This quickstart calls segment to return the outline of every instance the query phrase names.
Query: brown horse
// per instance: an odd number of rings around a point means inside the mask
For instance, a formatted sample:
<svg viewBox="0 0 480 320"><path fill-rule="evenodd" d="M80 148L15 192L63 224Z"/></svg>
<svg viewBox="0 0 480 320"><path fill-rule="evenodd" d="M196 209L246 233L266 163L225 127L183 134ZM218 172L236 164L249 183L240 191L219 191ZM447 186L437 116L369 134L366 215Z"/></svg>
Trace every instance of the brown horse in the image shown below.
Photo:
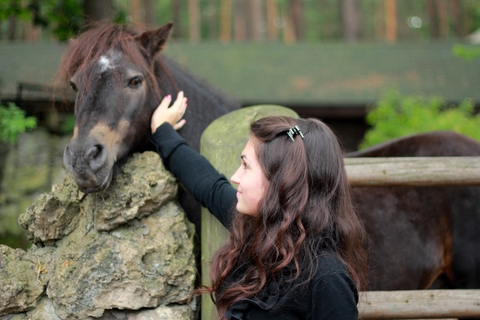
<svg viewBox="0 0 480 320"><path fill-rule="evenodd" d="M90 29L75 39L71 40L60 67L59 74L61 81L66 81L76 91L74 135L64 151L64 165L73 176L80 190L87 194L107 189L114 175L114 170L132 152L145 150L150 132L150 117L164 95L171 94L174 98L179 89L183 90L189 99L189 106L184 117L189 124L181 129L180 133L194 149L198 150L200 137L207 125L223 114L240 107L238 103L227 98L190 74L160 53L171 33L172 22L158 29L150 31L136 31L122 26L109 24ZM191 205L186 211L199 210L199 205L189 199L181 202L186 206ZM198 224L197 216L188 216Z"/></svg>
<svg viewBox="0 0 480 320"><path fill-rule="evenodd" d="M480 288L480 187L360 187L352 189L358 212L364 221L372 242L370 255L371 267L369 278L369 290L408 290L434 288L450 288L461 289ZM480 156L480 142L452 132L431 132L392 140L363 151L349 153L345 157L410 157L463 156Z"/></svg>

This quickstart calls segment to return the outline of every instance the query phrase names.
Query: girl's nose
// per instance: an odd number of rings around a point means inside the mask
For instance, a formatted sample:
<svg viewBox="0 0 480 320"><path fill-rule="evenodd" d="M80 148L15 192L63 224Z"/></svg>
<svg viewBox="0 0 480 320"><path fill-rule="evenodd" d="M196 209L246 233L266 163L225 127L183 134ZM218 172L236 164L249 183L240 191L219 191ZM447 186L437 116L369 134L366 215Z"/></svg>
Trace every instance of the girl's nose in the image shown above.
<svg viewBox="0 0 480 320"><path fill-rule="evenodd" d="M232 176L230 179L232 183L236 184L238 185L240 181L239 173L240 167Z"/></svg>

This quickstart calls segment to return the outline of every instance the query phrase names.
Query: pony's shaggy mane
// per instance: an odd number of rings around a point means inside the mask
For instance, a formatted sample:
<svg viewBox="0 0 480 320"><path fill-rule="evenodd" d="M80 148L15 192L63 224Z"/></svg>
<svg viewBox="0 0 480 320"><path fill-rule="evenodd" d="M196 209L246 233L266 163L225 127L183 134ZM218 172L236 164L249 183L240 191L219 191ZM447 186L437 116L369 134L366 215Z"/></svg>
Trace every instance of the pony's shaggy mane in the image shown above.
<svg viewBox="0 0 480 320"><path fill-rule="evenodd" d="M153 58L140 44L136 39L144 32L143 28L130 28L124 25L103 23L93 26L88 29L77 37L70 40L69 45L62 59L57 75L56 85L63 83L69 84L71 78L75 72L80 71L85 72L87 76L82 80L85 81L94 73L94 68L88 68L91 64L99 60L101 56L114 49L118 51L127 59L134 62L145 74L149 79L151 85L157 82L154 70L152 66ZM157 86L150 88L158 94L159 90ZM88 83L83 83L84 92L88 86ZM161 71L166 71L162 64L160 64Z"/></svg>

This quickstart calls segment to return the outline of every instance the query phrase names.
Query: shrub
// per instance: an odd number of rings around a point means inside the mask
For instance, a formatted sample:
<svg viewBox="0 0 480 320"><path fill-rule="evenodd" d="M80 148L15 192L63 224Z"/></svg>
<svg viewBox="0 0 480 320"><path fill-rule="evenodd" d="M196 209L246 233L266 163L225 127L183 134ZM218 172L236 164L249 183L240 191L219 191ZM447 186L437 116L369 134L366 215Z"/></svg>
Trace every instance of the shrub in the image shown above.
<svg viewBox="0 0 480 320"><path fill-rule="evenodd" d="M37 124L35 117L26 117L24 111L19 108L13 103L8 103L8 108L0 103L0 142L5 142L15 144L19 135L29 129L35 128Z"/></svg>
<svg viewBox="0 0 480 320"><path fill-rule="evenodd" d="M369 111L366 117L366 121L371 127L365 135L359 147L361 149L395 138L412 134L430 131L445 130L454 131L465 135L475 139L480 140L480 114L474 115L474 103L470 100L465 100L459 106L451 105L447 105L444 100L437 98L428 98L413 96L402 96L396 92L389 92Z"/></svg>

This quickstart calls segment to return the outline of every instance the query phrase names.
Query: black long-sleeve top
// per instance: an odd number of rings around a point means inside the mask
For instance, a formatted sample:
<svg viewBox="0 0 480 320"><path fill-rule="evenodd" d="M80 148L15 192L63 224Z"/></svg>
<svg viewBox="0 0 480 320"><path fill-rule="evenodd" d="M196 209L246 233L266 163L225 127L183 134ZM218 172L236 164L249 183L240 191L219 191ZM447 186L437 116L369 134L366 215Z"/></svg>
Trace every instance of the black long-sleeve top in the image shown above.
<svg viewBox="0 0 480 320"><path fill-rule="evenodd" d="M227 319L256 319L260 320L277 319L318 319L343 320L358 319L358 313L356 305L358 301L358 292L344 264L332 253L326 251L319 255L316 263L317 271L311 280L305 283L302 277L287 285L276 281L271 281L258 296L248 299L242 299L234 303L226 313ZM229 229L232 219L233 209L237 201L236 192L224 175L220 174L205 158L189 147L183 138L167 122L158 127L150 139L162 159L165 166L181 181L185 188L225 226ZM246 262L232 273L225 282L220 291L222 291L231 284L242 277L248 266Z"/></svg>

